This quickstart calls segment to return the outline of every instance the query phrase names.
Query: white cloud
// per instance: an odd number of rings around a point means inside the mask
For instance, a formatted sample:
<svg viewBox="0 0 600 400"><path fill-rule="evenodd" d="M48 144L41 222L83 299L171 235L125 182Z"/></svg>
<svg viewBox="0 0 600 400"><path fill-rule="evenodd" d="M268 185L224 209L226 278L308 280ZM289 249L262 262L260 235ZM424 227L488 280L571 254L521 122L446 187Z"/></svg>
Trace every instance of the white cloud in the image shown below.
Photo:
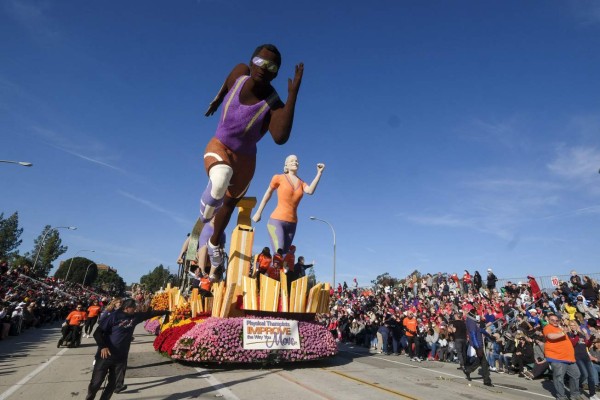
<svg viewBox="0 0 600 400"><path fill-rule="evenodd" d="M85 143L81 141L77 143L55 131L43 128L34 127L33 130L36 135L44 139L50 146L87 161L127 174L127 171L112 164L119 157L111 153L104 144L92 138L85 139Z"/></svg>
<svg viewBox="0 0 600 400"><path fill-rule="evenodd" d="M151 209L167 216L182 226L189 228L190 221L177 214L158 205L154 203L149 200L141 198L127 192L118 189L117 193L124 197L135 201Z"/></svg>
<svg viewBox="0 0 600 400"><path fill-rule="evenodd" d="M464 138L482 143L496 146L499 144L506 148L514 150L523 149L527 149L530 141L525 134L523 124L517 117L511 117L501 121L486 121L477 118L472 120L464 127L460 129L461 134Z"/></svg>
<svg viewBox="0 0 600 400"><path fill-rule="evenodd" d="M594 147L572 147L562 146L558 148L556 158L546 166L551 172L560 177L568 180L576 184L596 184L596 186L600 183L598 175L600 164L600 151Z"/></svg>
<svg viewBox="0 0 600 400"><path fill-rule="evenodd" d="M561 185L550 181L532 179L516 178L522 171L488 171L479 175L487 178L458 178L455 185L448 190L456 194L451 197L446 197L442 212L431 214L402 215L406 220L420 225L468 229L496 236L510 243L518 243L520 239L520 231L525 224L548 215L550 209L554 209L560 202Z"/></svg>

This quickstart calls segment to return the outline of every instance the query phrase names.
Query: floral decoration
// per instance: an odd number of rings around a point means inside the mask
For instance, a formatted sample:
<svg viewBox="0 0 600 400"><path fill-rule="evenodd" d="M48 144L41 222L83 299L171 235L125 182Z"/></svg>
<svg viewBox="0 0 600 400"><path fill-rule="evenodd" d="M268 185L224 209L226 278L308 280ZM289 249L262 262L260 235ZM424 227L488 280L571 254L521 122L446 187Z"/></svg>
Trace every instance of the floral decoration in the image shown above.
<svg viewBox="0 0 600 400"><path fill-rule="evenodd" d="M144 325L144 329L149 333L156 335L160 334L160 328L161 328L160 324L162 316L158 316L160 317L154 317L145 321Z"/></svg>
<svg viewBox="0 0 600 400"><path fill-rule="evenodd" d="M299 336L301 348L293 350L244 350L242 334L243 318L211 318L206 319L203 323L192 326L189 324L163 331L155 343L155 347L162 335L169 335L168 344L175 343L170 350L164 342L159 345L161 349L166 348L173 359L191 362L243 363L261 363L268 364L282 362L292 362L314 360L335 355L338 351L336 343L330 332L322 325L312 322L298 321ZM178 340L174 340L175 332L167 332L176 329L179 334Z"/></svg>

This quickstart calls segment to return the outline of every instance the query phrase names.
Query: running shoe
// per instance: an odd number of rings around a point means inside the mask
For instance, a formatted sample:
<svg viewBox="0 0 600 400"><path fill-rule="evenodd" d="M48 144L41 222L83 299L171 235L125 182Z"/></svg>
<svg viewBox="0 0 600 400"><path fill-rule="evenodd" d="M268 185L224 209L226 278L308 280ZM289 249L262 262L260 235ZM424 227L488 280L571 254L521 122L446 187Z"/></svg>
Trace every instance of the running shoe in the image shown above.
<svg viewBox="0 0 600 400"><path fill-rule="evenodd" d="M218 267L222 265L224 261L224 253L223 249L219 246L212 247L214 246L209 241L207 244L207 249L210 261L212 267Z"/></svg>

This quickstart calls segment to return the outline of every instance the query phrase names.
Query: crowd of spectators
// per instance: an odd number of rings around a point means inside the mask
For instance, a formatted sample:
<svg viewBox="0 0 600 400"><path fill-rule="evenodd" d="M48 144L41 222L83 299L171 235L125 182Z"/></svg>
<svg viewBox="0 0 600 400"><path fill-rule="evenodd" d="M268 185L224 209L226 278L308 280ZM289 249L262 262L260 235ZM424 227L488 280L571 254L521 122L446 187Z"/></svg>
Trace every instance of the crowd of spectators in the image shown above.
<svg viewBox="0 0 600 400"><path fill-rule="evenodd" d="M589 276L580 276L573 270L568 281L560 281L558 286L541 290L534 276L529 276L527 282L507 282L503 287L497 287L498 278L489 268L485 279L476 271L472 276L467 270L460 279L457 274L430 274L410 276L394 287L350 288L345 284L332 291L333 297L330 313L324 321L337 340L369 348L373 354L406 355L413 361L452 362L460 369L465 367L469 357L474 355L464 332L464 321L471 318L480 324L485 336L485 356L493 372L511 374L527 379L551 378L550 363L544 352L546 338L542 329L551 322L558 325L575 347L576 362L580 371L579 384L593 398L598 381L600 350L599 312L598 303L600 286Z"/></svg>
<svg viewBox="0 0 600 400"><path fill-rule="evenodd" d="M5 339L10 335L15 336L27 329L41 327L42 325L64 320L67 315L75 308L77 304L82 304L86 307L95 300L107 303L111 294L95 287L93 291L78 284L63 281L50 277L40 280L33 277L28 267L14 267L10 268L6 262L0 262L0 340Z"/></svg>

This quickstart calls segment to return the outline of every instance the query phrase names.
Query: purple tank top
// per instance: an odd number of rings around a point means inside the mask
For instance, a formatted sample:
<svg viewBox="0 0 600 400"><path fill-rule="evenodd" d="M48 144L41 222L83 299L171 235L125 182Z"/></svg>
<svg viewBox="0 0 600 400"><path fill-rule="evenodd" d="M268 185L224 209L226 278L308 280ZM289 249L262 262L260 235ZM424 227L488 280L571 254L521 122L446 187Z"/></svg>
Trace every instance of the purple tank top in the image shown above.
<svg viewBox="0 0 600 400"><path fill-rule="evenodd" d="M253 105L245 105L240 103L239 98L239 94L244 84L250 76L241 76L236 81L233 87L224 98L224 105L215 136L220 142L236 153L247 154L256 154L257 150L256 144L262 137L261 129L264 119L270 108L269 104L273 98L277 98L276 92L266 100L263 100Z"/></svg>

